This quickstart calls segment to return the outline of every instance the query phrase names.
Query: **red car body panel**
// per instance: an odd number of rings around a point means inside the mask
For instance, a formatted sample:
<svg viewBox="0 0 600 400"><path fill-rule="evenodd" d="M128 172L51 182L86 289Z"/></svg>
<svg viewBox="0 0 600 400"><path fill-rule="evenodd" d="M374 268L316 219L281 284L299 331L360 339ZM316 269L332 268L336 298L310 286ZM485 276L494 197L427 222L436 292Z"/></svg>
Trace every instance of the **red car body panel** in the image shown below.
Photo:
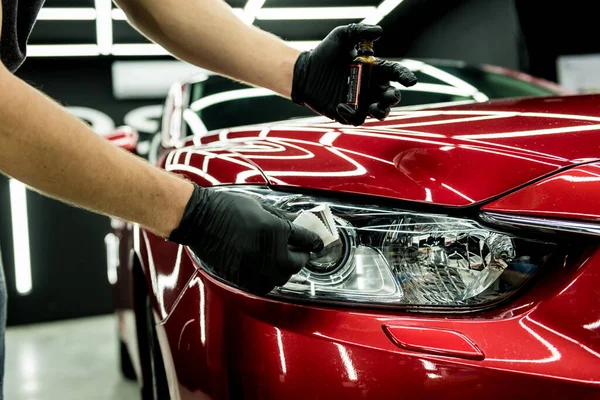
<svg viewBox="0 0 600 400"><path fill-rule="evenodd" d="M600 284L600 251L594 244L560 263L548 264L519 295L493 308L465 314L418 313L403 310L347 308L318 304L298 304L248 295L203 272L184 247L174 245L143 231L137 231L135 249L150 285L160 343L173 399L235 398L278 399L452 398L461 399L554 398L600 399L600 297L595 295ZM505 101L411 112L396 111L386 123L370 121L362 128L344 127L320 120L242 128L210 134L180 148L163 152L160 165L203 185L256 184L368 195L396 199L409 209L411 202L430 203L434 206L479 207L496 212L540 215L561 218L598 219L600 203L594 201L600 151L600 96Z"/></svg>
<svg viewBox="0 0 600 400"><path fill-rule="evenodd" d="M599 329L589 317L600 317L600 302L596 296L588 296L600 282L600 253L596 252L577 263L587 266L565 280L560 271L549 275L532 290L509 305L475 315L450 317L399 312L340 309L292 304L255 297L231 288L200 271L192 280L175 310L160 326L164 333L162 345L172 357L167 363L172 370L174 396L181 399L212 398L360 399L381 398L419 399L432 397L469 399L544 398L599 398L600 370L596 367L600 361L600 338L592 329ZM433 355L428 352L408 350L396 345L384 332L383 326L457 332L469 338L485 355L484 360L471 360L448 355ZM429 340L428 347L435 348L453 346L430 335L420 341ZM583 305L578 313L572 311L572 302Z"/></svg>
<svg viewBox="0 0 600 400"><path fill-rule="evenodd" d="M154 309L160 319L165 319L172 309L190 279L196 270L191 261L184 253L184 247L168 241L147 231L143 231L139 233L141 239L139 245L139 249L135 251L139 254L143 269L147 272L147 277L149 285L149 289L153 295L151 299L153 302Z"/></svg>
<svg viewBox="0 0 600 400"><path fill-rule="evenodd" d="M201 171L190 175L200 184L210 180L211 185L257 183L266 178L271 186L297 186L302 188L363 194L450 206L465 206L486 201L560 169L598 158L600 152L600 111L593 95L561 98L517 100L421 111L396 111L384 122L370 120L363 127L355 128L331 123L309 124L303 123L245 128L222 131L197 139L196 143L178 150L166 158L166 169L177 172Z"/></svg>
<svg viewBox="0 0 600 400"><path fill-rule="evenodd" d="M592 163L572 168L542 180L485 206L482 210L513 214L541 216L555 218L589 220L600 221L600 216L598 204L598 196L600 192L600 163Z"/></svg>

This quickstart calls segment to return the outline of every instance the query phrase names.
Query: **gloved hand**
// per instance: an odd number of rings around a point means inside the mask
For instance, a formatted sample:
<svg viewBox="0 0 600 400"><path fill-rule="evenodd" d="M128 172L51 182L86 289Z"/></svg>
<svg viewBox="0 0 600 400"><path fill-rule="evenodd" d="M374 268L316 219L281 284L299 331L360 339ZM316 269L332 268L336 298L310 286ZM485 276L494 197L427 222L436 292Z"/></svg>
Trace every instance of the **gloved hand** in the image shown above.
<svg viewBox="0 0 600 400"><path fill-rule="evenodd" d="M382 28L378 26L355 24L337 27L312 51L305 52L300 55L295 65L292 92L292 100L298 104L307 106L319 113L344 124L362 125L367 117L365 113L358 112L345 103L347 96L350 67L357 54L356 47L361 40L375 41L383 34ZM396 81L407 87L416 84L417 80L411 71L397 63L380 60L372 75L371 92L368 96L373 102L368 109L371 116L383 120L389 113L391 107L399 103L401 98L400 91L390 85L390 81Z"/></svg>
<svg viewBox="0 0 600 400"><path fill-rule="evenodd" d="M320 252L323 247L323 241L316 234L303 228L293 225L283 212L264 206L257 200L247 196L228 192L203 189L195 185L194 191L187 205L179 227L173 231L168 240L189 246L193 252L219 276L236 285L255 294L266 294L276 286L283 286L293 274L298 273L308 262L310 252Z"/></svg>

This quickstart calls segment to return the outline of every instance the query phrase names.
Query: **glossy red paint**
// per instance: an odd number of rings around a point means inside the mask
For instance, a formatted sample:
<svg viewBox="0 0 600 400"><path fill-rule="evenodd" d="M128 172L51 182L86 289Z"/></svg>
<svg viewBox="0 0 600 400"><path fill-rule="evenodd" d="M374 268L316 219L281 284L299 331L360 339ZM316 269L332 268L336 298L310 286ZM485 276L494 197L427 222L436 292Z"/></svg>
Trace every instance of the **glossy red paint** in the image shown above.
<svg viewBox="0 0 600 400"><path fill-rule="evenodd" d="M491 203L485 206L482 210L497 212L525 215L531 215L556 218L589 220L600 221L600 204L597 197L600 192L600 163L591 163L566 170L529 186Z"/></svg>
<svg viewBox="0 0 600 400"><path fill-rule="evenodd" d="M151 233L146 231L139 232L140 242L137 252L148 282L149 289L152 294L151 298L155 311L161 320L166 318L183 290L195 272L195 268L188 257L183 257L184 247L168 241Z"/></svg>
<svg viewBox="0 0 600 400"><path fill-rule="evenodd" d="M173 150L165 154L159 162L159 166L169 171L187 176L200 186L215 186L229 184L244 183L264 185L269 184L258 167L231 148L219 148L215 146L210 148L193 144L178 150Z"/></svg>
<svg viewBox="0 0 600 400"><path fill-rule="evenodd" d="M503 307L467 316L441 316L422 314L329 308L318 306L291 304L252 296L222 284L201 271L190 281L181 299L171 314L159 327L165 339L165 350L171 355L172 393L178 399L225 398L278 399L334 398L359 399L400 397L410 399L433 398L481 399L532 398L600 398L599 337L593 334L600 311L600 298L588 295L590 289L600 284L600 251L581 261L577 275L564 276L562 271L550 274L546 282L535 287L521 298ZM441 329L457 332L475 342L486 357L482 360L462 359L406 349L396 346L383 331L382 325L426 330ZM585 304L574 316L570 316L572 304Z"/></svg>
<svg viewBox="0 0 600 400"><path fill-rule="evenodd" d="M237 398L260 399L312 399L429 398L471 399L552 398L600 399L600 297L593 295L600 285L600 251L596 246L544 267L536 282L510 301L489 310L465 314L429 314L399 310L342 308L321 304L296 304L249 295L225 284L204 272L185 250L143 231L138 233L136 251L148 279L157 316L159 338L173 399ZM397 110L386 123L370 121L362 128L343 127L320 119L216 132L164 154L159 165L206 186L253 183L357 193L457 207L471 205L512 192L486 208L493 211L527 213L541 210L556 217L582 218L600 213L591 200L573 191L594 194L592 177L600 151L600 96L580 96L567 98L517 100L415 111ZM530 196L544 196L538 202L527 205ZM515 188L531 182L538 182L514 192ZM437 338L450 334L454 341Z"/></svg>
<svg viewBox="0 0 600 400"><path fill-rule="evenodd" d="M266 178L272 186L289 186L373 195L452 206L464 206L482 202L563 168L598 158L600 145L600 112L597 106L599 96L578 96L562 98L516 100L421 111L396 111L384 122L370 120L363 127L355 128L315 120L223 131L196 139L196 143L172 152L166 159L166 170L184 173L208 185L260 183Z"/></svg>
<svg viewBox="0 0 600 400"><path fill-rule="evenodd" d="M404 349L419 352L435 354L446 356L471 359L481 360L485 358L484 354L477 345L464 334L450 330L433 327L422 327L400 326L384 324L383 329L386 334L395 344Z"/></svg>

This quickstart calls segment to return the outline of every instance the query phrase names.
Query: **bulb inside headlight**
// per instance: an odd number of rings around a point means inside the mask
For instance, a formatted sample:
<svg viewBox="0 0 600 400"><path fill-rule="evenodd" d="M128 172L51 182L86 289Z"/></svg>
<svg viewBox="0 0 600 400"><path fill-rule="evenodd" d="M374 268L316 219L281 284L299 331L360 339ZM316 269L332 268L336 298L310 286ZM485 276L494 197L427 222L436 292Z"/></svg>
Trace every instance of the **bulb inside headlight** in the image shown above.
<svg viewBox="0 0 600 400"><path fill-rule="evenodd" d="M253 193L258 199L285 211L294 213L327 203L333 213L340 238L339 242L324 249L321 253L312 255L307 266L291 278L287 284L274 290L270 295L282 298L301 298L309 300L416 306L469 306L495 302L513 293L543 265L555 248L555 244L530 240L486 229L473 220L387 208L330 202L314 197L279 193L266 189L250 190L246 187L244 193Z"/></svg>
<svg viewBox="0 0 600 400"><path fill-rule="evenodd" d="M336 218L336 225L340 239L326 246L320 253L311 253L309 262L306 268L314 274L321 274L330 275L334 273L342 267L346 265L352 249L355 248L355 236L351 230L349 234L346 229L350 227L347 221Z"/></svg>

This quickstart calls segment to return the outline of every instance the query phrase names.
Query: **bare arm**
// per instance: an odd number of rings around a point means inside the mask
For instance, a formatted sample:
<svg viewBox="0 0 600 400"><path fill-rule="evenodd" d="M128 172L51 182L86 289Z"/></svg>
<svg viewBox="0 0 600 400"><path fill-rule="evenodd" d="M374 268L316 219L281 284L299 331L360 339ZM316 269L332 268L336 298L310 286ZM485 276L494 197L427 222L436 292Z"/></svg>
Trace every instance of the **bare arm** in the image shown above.
<svg viewBox="0 0 600 400"><path fill-rule="evenodd" d="M13 75L0 62L0 171L21 181L45 194L99 213L108 214L138 223L159 234L166 237L177 227L186 204L193 190L191 183L153 167L141 159L115 147L97 135L82 122L72 116L57 104ZM0 26L2 12L0 2Z"/></svg>
<svg viewBox="0 0 600 400"><path fill-rule="evenodd" d="M21 181L45 194L93 211L114 216L140 224L166 238L178 225L193 188L190 183L166 172L153 167L143 160L112 145L96 134L82 122L69 114L60 106L13 75L0 64L0 121L0 171Z"/></svg>
<svg viewBox="0 0 600 400"><path fill-rule="evenodd" d="M294 65L300 52L292 48L280 39L255 27L246 25L235 16L229 6L222 0L116 0L115 2L124 10L130 20L140 31L179 58L217 73L258 86L268 88L286 97L290 98Z"/></svg>

